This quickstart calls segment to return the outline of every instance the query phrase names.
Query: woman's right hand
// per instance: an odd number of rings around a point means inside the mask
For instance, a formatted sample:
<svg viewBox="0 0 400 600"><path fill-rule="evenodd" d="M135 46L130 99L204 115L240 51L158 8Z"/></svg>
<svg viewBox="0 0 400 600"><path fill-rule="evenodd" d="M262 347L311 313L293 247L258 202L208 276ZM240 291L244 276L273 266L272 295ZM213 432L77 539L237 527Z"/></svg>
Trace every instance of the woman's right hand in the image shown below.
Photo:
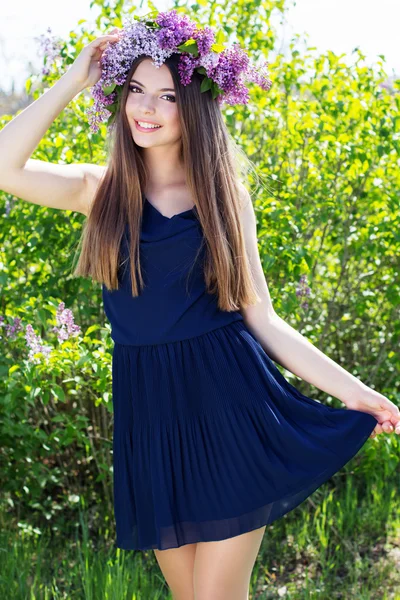
<svg viewBox="0 0 400 600"><path fill-rule="evenodd" d="M100 36L84 47L76 59L68 69L69 76L84 89L93 86L100 80L102 68L101 70L100 60L104 51L109 43L116 43L119 39L119 28L113 28L108 34Z"/></svg>

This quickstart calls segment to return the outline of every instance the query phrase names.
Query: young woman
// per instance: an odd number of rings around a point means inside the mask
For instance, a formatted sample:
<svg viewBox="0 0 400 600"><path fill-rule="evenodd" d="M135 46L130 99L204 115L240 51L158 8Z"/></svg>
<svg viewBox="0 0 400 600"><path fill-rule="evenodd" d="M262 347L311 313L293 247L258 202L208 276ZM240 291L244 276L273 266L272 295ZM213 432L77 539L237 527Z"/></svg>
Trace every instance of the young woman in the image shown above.
<svg viewBox="0 0 400 600"><path fill-rule="evenodd" d="M159 67L154 64L151 44L135 32L144 49L133 56L129 39L116 29L90 43L59 81L3 128L0 134L0 188L25 200L55 208L80 211L87 216L76 274L89 276L103 284L104 308L112 327L114 430L113 446L116 546L123 549L153 550L175 600L246 600L250 578L266 526L300 504L356 454L368 438L385 431L400 433L399 410L393 403L349 374L284 322L274 311L258 253L256 221L250 196L238 173L235 148L223 121L218 94L225 92L220 70L207 69L215 88L199 69L183 84L179 50L170 53ZM111 48L118 45L129 66L120 80L116 110L111 109L113 130L107 166L88 164L55 165L29 158L52 122L79 91L97 85L105 71L115 65ZM272 360L342 401L347 408L336 409L304 396L284 378ZM190 28L188 22L158 21L176 35L178 30L204 49L205 36ZM184 36L173 43L182 48Z"/></svg>

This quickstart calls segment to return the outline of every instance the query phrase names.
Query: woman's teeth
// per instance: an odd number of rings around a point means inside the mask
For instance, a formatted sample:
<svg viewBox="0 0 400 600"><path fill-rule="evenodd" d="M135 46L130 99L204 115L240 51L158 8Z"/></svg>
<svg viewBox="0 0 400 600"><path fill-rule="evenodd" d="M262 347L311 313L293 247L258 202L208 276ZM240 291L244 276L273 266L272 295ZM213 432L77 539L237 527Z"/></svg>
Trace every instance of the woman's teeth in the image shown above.
<svg viewBox="0 0 400 600"><path fill-rule="evenodd" d="M138 123L141 127L146 128L152 129L161 127L162 126L156 125L152 125L147 123L143 123L138 121Z"/></svg>

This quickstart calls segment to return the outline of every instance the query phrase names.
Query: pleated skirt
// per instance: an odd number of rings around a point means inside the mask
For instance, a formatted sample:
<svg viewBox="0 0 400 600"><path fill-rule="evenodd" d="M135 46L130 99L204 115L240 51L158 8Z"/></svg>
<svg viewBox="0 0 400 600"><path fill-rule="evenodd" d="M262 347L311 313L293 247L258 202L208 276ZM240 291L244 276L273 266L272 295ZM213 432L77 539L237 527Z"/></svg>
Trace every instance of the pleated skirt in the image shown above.
<svg viewBox="0 0 400 600"><path fill-rule="evenodd" d="M305 396L288 382L244 323L239 320L195 337L173 342L140 346L115 344L112 357L114 426L113 437L113 480L116 533L115 547L128 550L167 549L190 543L227 539L271 523L300 504L352 458L367 441L378 421L370 414L345 408L334 408Z"/></svg>

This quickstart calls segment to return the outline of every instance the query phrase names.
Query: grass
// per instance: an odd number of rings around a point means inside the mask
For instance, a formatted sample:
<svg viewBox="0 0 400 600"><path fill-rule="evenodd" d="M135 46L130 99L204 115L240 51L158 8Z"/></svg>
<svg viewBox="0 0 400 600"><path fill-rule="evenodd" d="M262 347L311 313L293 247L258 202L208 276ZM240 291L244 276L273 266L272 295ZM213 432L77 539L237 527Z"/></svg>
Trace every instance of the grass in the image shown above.
<svg viewBox="0 0 400 600"><path fill-rule="evenodd" d="M342 471L335 480L336 488L329 482L319 489L300 506L284 517L267 526L262 545L252 574L250 600L304 600L308 599L331 600L400 600L400 520L399 481L365 477L361 491L353 484L351 471ZM113 547L114 539L112 535L89 531L87 513L80 510L78 526L75 535L54 536L50 529L41 532L14 522L6 514L2 515L3 526L0 535L0 598L16 600L173 600L152 551L124 551Z"/></svg>

